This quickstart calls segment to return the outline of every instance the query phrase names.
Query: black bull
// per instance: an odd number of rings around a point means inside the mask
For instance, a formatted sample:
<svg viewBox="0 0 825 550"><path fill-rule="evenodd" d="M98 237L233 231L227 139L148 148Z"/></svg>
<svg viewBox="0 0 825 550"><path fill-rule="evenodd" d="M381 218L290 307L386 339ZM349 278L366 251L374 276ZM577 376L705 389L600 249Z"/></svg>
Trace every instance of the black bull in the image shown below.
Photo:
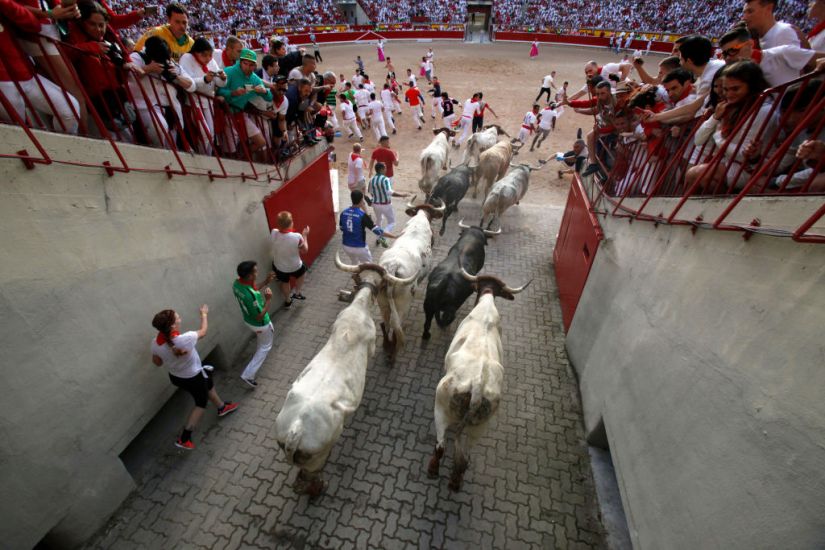
<svg viewBox="0 0 825 550"><path fill-rule="evenodd" d="M454 168L438 180L428 200L429 203L438 206L444 205L446 207L442 221L442 225L438 235L444 235L447 218L458 209L458 203L462 200L466 193L471 182L472 170L465 165L461 165Z"/></svg>
<svg viewBox="0 0 825 550"><path fill-rule="evenodd" d="M449 251L447 257L430 272L424 304L425 321L422 339L429 339L431 323L434 317L439 327L446 328L455 318L458 310L473 292L471 284L461 273L461 267L473 276L482 269L485 259L485 247L488 235L494 233L485 231L478 227L464 227L459 238Z"/></svg>

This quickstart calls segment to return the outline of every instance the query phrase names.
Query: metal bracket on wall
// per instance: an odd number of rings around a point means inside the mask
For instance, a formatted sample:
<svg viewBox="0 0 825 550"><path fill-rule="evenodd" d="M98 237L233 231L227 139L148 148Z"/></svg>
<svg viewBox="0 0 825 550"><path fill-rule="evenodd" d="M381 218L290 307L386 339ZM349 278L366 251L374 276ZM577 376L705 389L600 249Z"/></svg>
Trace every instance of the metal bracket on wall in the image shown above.
<svg viewBox="0 0 825 550"><path fill-rule="evenodd" d="M746 229L745 230L742 236L745 241L748 241L753 234L754 232ZM750 226L753 227L760 227L761 223L759 219L755 218L751 221Z"/></svg>
<svg viewBox="0 0 825 550"><path fill-rule="evenodd" d="M28 151L24 149L16 152L16 154L20 156L20 158L27 170L32 170L35 168L35 164L29 157Z"/></svg>

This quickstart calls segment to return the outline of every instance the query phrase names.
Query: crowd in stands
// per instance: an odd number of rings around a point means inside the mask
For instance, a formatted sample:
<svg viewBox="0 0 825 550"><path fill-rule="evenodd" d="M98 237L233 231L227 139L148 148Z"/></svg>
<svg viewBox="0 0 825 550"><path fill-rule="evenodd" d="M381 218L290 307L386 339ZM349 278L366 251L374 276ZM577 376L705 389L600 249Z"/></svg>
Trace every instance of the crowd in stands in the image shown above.
<svg viewBox="0 0 825 550"><path fill-rule="evenodd" d="M494 4L495 23L502 29L528 27L558 29L564 31L576 31L587 28L644 32L697 33L716 38L742 17L742 4L740 0L711 0L700 5L690 0L650 0L642 2L605 0L586 2L576 0L497 0ZM800 26L804 23L808 5L805 0L783 0L777 14L781 19Z"/></svg>
<svg viewBox="0 0 825 550"><path fill-rule="evenodd" d="M361 5L372 22L379 23L404 23L416 21L439 23L463 24L466 19L466 2L455 3L444 0L427 0L415 2L410 2L406 0L360 0Z"/></svg>
<svg viewBox="0 0 825 550"><path fill-rule="evenodd" d="M579 159L587 158L587 167L578 166L583 176L593 176L602 181L609 194L620 196L696 193L725 194L744 192L825 192L825 0L812 2L810 14L814 29L805 39L792 25L776 20L772 1L744 0L743 20L725 30L715 47L709 38L698 34L683 36L674 44L673 55L660 61L656 72L645 65L642 56L600 66L592 61L585 65L586 86L577 93L562 98L558 103L595 120L593 130L577 142Z"/></svg>

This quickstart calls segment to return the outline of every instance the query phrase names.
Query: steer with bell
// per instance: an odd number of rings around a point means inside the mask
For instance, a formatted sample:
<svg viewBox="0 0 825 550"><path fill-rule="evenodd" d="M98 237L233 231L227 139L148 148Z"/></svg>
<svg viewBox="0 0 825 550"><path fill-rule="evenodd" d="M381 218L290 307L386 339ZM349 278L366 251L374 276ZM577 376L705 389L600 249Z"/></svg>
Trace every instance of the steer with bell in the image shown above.
<svg viewBox="0 0 825 550"><path fill-rule="evenodd" d="M446 430L450 426L456 426L454 462L449 488L454 491L460 490L464 473L468 466L467 451L483 434L488 422L495 414L500 404L504 371L502 360L503 355L500 331L500 318L493 298L499 297L511 300L529 284L513 289L494 276L474 276L462 270L464 277L473 284L478 293L476 305L467 317L460 324L445 357L445 374L437 386L434 412L437 443L428 467L428 475L432 478L438 477L440 461L444 454Z"/></svg>
<svg viewBox="0 0 825 550"><path fill-rule="evenodd" d="M462 231L460 237L450 249L446 258L430 272L424 304L425 321L422 339L429 339L431 323L434 317L439 327L443 329L453 322L457 312L473 292L471 283L463 277L462 270L474 275L482 269L485 259L485 247L488 237L498 235L501 231L490 231L464 224L463 220L458 223Z"/></svg>

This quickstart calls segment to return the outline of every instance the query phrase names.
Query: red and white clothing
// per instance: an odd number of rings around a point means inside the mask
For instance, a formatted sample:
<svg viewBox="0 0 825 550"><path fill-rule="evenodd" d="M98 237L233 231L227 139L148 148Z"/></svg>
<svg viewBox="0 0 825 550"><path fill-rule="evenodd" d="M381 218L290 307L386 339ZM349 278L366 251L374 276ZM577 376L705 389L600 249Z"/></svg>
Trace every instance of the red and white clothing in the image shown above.
<svg viewBox="0 0 825 550"><path fill-rule="evenodd" d="M808 33L807 37L809 41L811 49L818 52L825 52L825 19L813 27L813 29Z"/></svg>
<svg viewBox="0 0 825 550"><path fill-rule="evenodd" d="M792 25L778 20L759 40L760 48L764 50L784 45L800 46L800 41L798 36Z"/></svg>
<svg viewBox="0 0 825 550"><path fill-rule="evenodd" d="M216 88L226 85L226 80L214 76L209 83L204 78L210 71L218 72L222 71L213 57L206 66L201 65L191 53L186 53L181 57L180 62L181 69L194 81L196 93L189 97L189 103L195 107L197 115L201 117L208 133L198 146L203 154L211 154L211 145L214 135L214 123L212 102L210 98L214 98ZM198 132L203 132L203 128L199 128Z"/></svg>
<svg viewBox="0 0 825 550"><path fill-rule="evenodd" d="M479 111L480 105L475 99L469 99L464 102L460 121L460 125L462 132L459 138L454 142L459 146L470 137L472 130L472 119Z"/></svg>
<svg viewBox="0 0 825 550"><path fill-rule="evenodd" d="M359 140L363 137L359 126L357 122L356 115L353 109L353 105L348 101L341 101L340 106L342 117L342 126L348 131L350 136L355 134Z"/></svg>
<svg viewBox="0 0 825 550"><path fill-rule="evenodd" d="M537 122L537 116L532 111L528 111L525 115L523 119L521 127L518 135L517 140L524 144L531 134L535 129Z"/></svg>
<svg viewBox="0 0 825 550"><path fill-rule="evenodd" d="M370 102L367 107L371 125L376 141L378 141L381 136L387 136L384 120L384 110L383 103L377 99Z"/></svg>
<svg viewBox="0 0 825 550"><path fill-rule="evenodd" d="M78 128L78 122L75 113L79 113L79 104L75 98L44 77L38 76L36 81L32 63L17 47L13 31L17 29L28 32L37 33L41 31L40 21L27 9L12 0L0 0L0 47L3 53L3 61L0 65L0 88L19 117L25 122L27 107L21 91L40 115L42 119L49 115L61 120L53 123L54 129L59 130L65 128L66 132L74 134ZM0 119L12 122L11 116L0 104ZM15 81L19 84L20 92L15 84Z"/></svg>
<svg viewBox="0 0 825 550"><path fill-rule="evenodd" d="M395 109L395 103L392 92L388 89L383 89L380 94L380 98L383 108L383 113L385 120L385 127L391 131L395 131L396 128L394 122L392 114Z"/></svg>
<svg viewBox="0 0 825 550"><path fill-rule="evenodd" d="M414 119L418 128L422 128L423 111L421 102L422 100L420 90L415 87L411 87L405 93L405 98L409 101Z"/></svg>
<svg viewBox="0 0 825 550"><path fill-rule="evenodd" d="M225 50L219 49L215 49L212 56L215 63L221 70L225 69L235 64L235 62L228 58Z"/></svg>
<svg viewBox="0 0 825 550"><path fill-rule="evenodd" d="M366 182L364 174L364 160L359 154L351 153L348 162L348 187L350 191L357 189L364 191L366 186Z"/></svg>
<svg viewBox="0 0 825 550"><path fill-rule="evenodd" d="M549 107L544 107L539 113L540 119L539 124L539 129L546 132L550 131L553 127L553 121L557 116L558 114L556 110Z"/></svg>
<svg viewBox="0 0 825 550"><path fill-rule="evenodd" d="M151 353L160 358L170 374L175 377L187 379L199 375L206 376L196 346L198 339L197 332L189 331L182 334L174 331L170 334L174 348L187 353L180 355L175 354L173 348L169 346L166 339L161 333L151 341Z"/></svg>
<svg viewBox="0 0 825 550"><path fill-rule="evenodd" d="M769 85L773 87L783 84L799 77L801 70L816 56L816 51L802 48L792 45L784 45L762 50L753 50L752 59L759 64Z"/></svg>
<svg viewBox="0 0 825 550"><path fill-rule="evenodd" d="M303 263L300 256L300 247L303 246L304 240L301 234L296 232L287 230L283 231L276 228L271 231L271 248L273 260L273 264L277 270L283 273L293 273L301 268Z"/></svg>
<svg viewBox="0 0 825 550"><path fill-rule="evenodd" d="M355 91L355 100L357 107L359 117L363 120L366 118L367 107L370 101L370 92L363 88L361 88Z"/></svg>

